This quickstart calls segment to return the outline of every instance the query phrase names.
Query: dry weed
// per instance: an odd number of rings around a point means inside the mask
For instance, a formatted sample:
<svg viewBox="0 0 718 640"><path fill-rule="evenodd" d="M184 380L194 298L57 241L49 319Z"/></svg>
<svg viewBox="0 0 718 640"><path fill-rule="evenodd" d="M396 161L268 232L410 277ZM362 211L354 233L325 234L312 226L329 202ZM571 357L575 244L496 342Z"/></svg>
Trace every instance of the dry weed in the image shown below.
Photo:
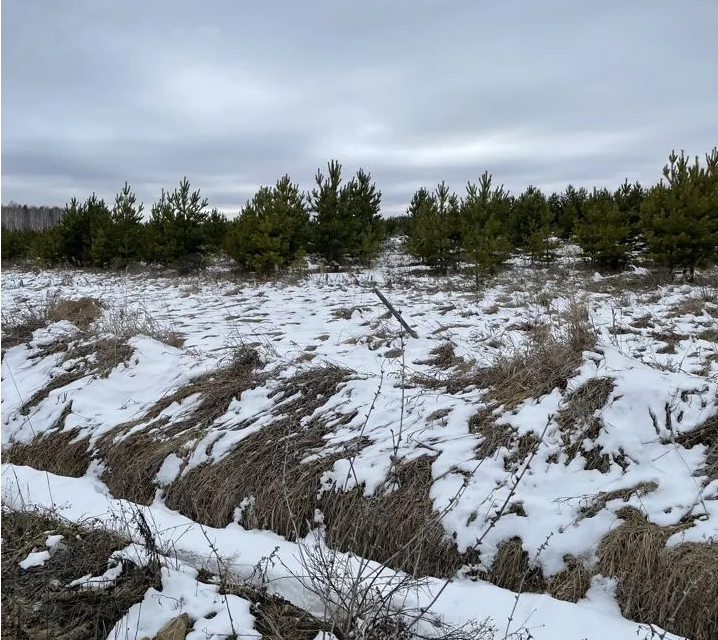
<svg viewBox="0 0 718 640"><path fill-rule="evenodd" d="M700 544L686 543L666 548L666 540L681 527L660 527L647 521L643 515L634 509L628 508L618 513L624 521L606 536L599 545L597 570L603 575L618 578L617 599L622 612L626 617L639 622L657 624L674 633L697 640L712 640L718 636L718 572L718 542L709 542Z"/></svg>
<svg viewBox="0 0 718 640"><path fill-rule="evenodd" d="M332 429L319 417L302 424L331 397L351 373L338 367L327 366L310 369L286 380L275 396L275 421L244 438L220 460L193 468L166 489L166 504L195 520L213 526L224 527L239 515L240 523L247 528L267 529L292 537L296 536L295 524L304 534L313 520L321 474L328 469L341 454L307 462L303 460L325 444L324 436ZM350 449L358 443L346 443ZM244 500L247 508L239 509Z"/></svg>
<svg viewBox="0 0 718 640"><path fill-rule="evenodd" d="M434 460L426 455L411 461L396 465L387 482L387 490L368 497L364 495L362 486L347 492L340 489L324 494L319 504L327 529L328 542L334 548L355 553L361 557L368 557L414 576L430 575L448 578L473 558L459 553L455 544L447 535L430 497L430 491L433 481L431 466Z"/></svg>
<svg viewBox="0 0 718 640"><path fill-rule="evenodd" d="M114 551L125 547L127 542L102 529L75 525L48 514L33 512L4 511L2 515L3 536L2 553L2 624L3 636L23 640L27 639L104 640L116 622L135 604L141 601L149 588L161 586L158 574L152 568L140 569L130 563L126 565L114 585L98 589L87 589L66 586L71 581L88 575L97 576L106 572L109 557ZM48 533L56 533L63 536L44 566L22 570L17 564L36 548L44 549Z"/></svg>
<svg viewBox="0 0 718 640"><path fill-rule="evenodd" d="M675 442L686 448L691 448L697 445L702 445L705 447L706 457L705 467L698 472L707 476L707 483L718 479L718 413L715 413L699 426L692 430L676 436Z"/></svg>

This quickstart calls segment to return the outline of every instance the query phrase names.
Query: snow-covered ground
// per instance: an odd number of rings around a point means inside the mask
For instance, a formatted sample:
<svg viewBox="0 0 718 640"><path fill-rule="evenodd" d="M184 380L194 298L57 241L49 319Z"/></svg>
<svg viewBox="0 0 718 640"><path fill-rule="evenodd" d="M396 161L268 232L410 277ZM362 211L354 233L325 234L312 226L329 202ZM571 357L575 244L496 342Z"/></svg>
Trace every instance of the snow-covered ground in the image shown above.
<svg viewBox="0 0 718 640"><path fill-rule="evenodd" d="M136 419L163 397L223 364L239 344L256 346L272 374L264 384L245 392L195 441L167 457L157 477L158 495L147 516L186 563L211 554L206 537L189 519L165 507L161 488L201 464L221 460L237 443L270 422L276 414L275 391L294 373L322 364L334 364L354 372L317 411L335 424L312 459L330 456L361 434L364 444L350 459L339 457L325 474L324 485L345 490L360 486L366 496L387 491L394 461L432 456L430 500L460 552L471 549L480 537L481 569L489 569L502 542L517 535L547 579L565 570L567 556L593 563L602 537L622 522L616 512L631 505L661 527L692 522L670 538L669 544L707 541L718 534L718 480L705 478L706 446L682 446L679 439L718 412L718 289L680 284L620 290L619 278L602 278L573 268L570 255L549 271L536 270L519 262L478 293L458 278L439 279L409 265L407 257L389 251L376 268L349 274L312 273L295 282L255 284L235 281L216 273L184 278L156 278L141 274L6 270L2 274L2 312L7 318L44 301L50 290L65 298L90 296L103 302L107 319L147 317L186 338L181 349L140 334L128 340L134 355L104 377L90 375L53 390L24 416L21 406L59 373L74 366L59 353L34 358L42 347L78 331L68 321L37 330L30 345L8 349L2 363L2 448L31 440L54 427L65 411L64 426L95 443L117 425ZM522 349L535 329L562 333L570 309L585 303L598 339L566 386L508 408L492 405L485 389L469 386L456 392L412 383L418 375L440 378L453 372L430 363L432 348L451 342L456 357L484 366ZM622 618L612 594L615 583L596 577L585 599L574 605L545 595L523 594L512 617L515 626L526 625L536 639L635 638L637 625ZM81 478L63 478L26 467L3 464L3 502L57 506L70 519L120 512L128 507L110 495L100 480L101 462ZM277 592L311 612L318 606L292 575L299 575L297 545L267 531L245 531L236 523L208 532L223 556L237 558L231 567L241 576L278 547L281 560L272 570ZM457 578L431 608L454 623L491 617L502 630L516 601L513 594L484 582ZM594 412L602 426L569 457L561 414L573 390L594 379L612 380L606 402ZM497 426L510 429L515 438L483 459L477 454L486 435L470 427L472 417L482 408L491 409ZM513 486L523 460L512 467L506 460L515 452L516 438L535 436L535 456L518 486ZM405 336L373 292L377 285L417 331L418 339ZM196 394L164 409L169 427L194 407ZM424 606L443 582L432 578L425 593L414 594L415 605ZM601 446L604 468L587 468L586 452ZM506 498L521 509L511 509L488 527Z"/></svg>

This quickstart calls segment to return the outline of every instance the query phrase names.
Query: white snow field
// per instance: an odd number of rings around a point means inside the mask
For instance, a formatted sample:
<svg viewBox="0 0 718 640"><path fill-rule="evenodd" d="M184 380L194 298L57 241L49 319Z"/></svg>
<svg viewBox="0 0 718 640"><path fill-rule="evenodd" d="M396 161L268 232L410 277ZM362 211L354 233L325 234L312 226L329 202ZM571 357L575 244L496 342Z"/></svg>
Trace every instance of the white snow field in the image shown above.
<svg viewBox="0 0 718 640"><path fill-rule="evenodd" d="M320 484L324 493L352 491L363 496L390 496L405 481L397 469L421 458L431 471L428 498L457 554L473 554L475 565L452 576L430 577L423 587L399 593L402 609L426 608L452 625L491 618L500 638L523 627L537 640L632 639L646 627L621 615L615 577L599 575L601 541L636 514L664 530L667 548L714 550L718 526L718 453L700 433L718 415L718 277L709 284L649 285L646 271L603 278L574 266L571 251L547 271L516 261L478 293L459 277L437 278L410 263L392 247L375 268L348 273L309 273L294 281L261 283L236 280L219 270L184 278L96 272L3 270L2 279L3 323L47 302L49 294L70 300L88 296L101 302L104 314L86 330L63 320L34 331L30 342L2 350L2 498L4 508L49 507L73 522L96 516L128 533L127 522L117 515L140 508L176 561L163 575L163 592L151 593L119 623L127 637L152 637L165 622L183 612L200 621L187 638L225 637L229 610L242 635L256 635L247 602L233 595L216 609L217 593L197 590L196 571L218 552L236 578L248 578L261 560L275 554L267 569L268 588L317 616L324 615L321 599L305 586L301 559L312 546L325 544L322 512L296 540L266 529L248 529L256 495L235 496L219 481L211 493L235 501L226 520L213 513L203 524L174 509L182 498L168 496L232 455L246 438L256 438L290 410L298 396L282 391L299 374L326 366L347 371L325 396L316 398L300 425L321 421L322 434L296 464L324 464ZM581 352L564 388L547 386L538 397L525 397L527 389L501 389L500 374L534 343L565 344L578 311L585 307L597 340ZM567 572L574 561L589 569L590 587L575 603L536 593L516 594L475 577L489 574L506 541L517 538L545 585ZM121 473L122 464L107 457L108 446L150 430L155 441L182 435L180 444L166 452L150 484L153 494L139 506L111 492L107 474ZM226 366L240 347L257 349L256 379L197 432L187 431L187 422L212 390L208 373ZM82 442L92 463L75 478L9 461L25 444L68 432L63 447ZM127 331L128 357L108 371L98 371L91 352L72 349L117 330ZM377 285L418 334L407 337L373 292ZM499 362L489 390L471 375ZM159 327L183 336L180 348L157 340ZM346 571L358 570L358 557L339 553ZM390 585L397 572L371 562ZM674 604L711 595L685 592ZM178 393L198 379L206 380L194 393ZM717 616L717 603L707 600L705 617ZM41 563L48 551L40 549L26 564ZM145 327L151 335L132 335L132 326ZM286 472L280 463L273 473L280 482Z"/></svg>

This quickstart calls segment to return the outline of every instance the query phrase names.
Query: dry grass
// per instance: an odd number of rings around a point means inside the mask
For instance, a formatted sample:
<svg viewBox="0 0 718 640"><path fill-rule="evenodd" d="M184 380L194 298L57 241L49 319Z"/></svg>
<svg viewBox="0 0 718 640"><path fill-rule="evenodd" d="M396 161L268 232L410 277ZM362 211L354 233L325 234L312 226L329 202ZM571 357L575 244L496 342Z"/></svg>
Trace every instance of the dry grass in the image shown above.
<svg viewBox="0 0 718 640"><path fill-rule="evenodd" d="M676 443L681 445L686 448L691 448L697 445L704 445L706 453L706 460L705 467L698 472L707 476L707 483L718 479L718 413L715 413L702 424L691 431L678 435L675 439Z"/></svg>
<svg viewBox="0 0 718 640"><path fill-rule="evenodd" d="M700 316L705 312L707 312L705 300L691 297L692 298L686 298L670 306L668 310L668 317L673 318L690 315L696 316Z"/></svg>
<svg viewBox="0 0 718 640"><path fill-rule="evenodd" d="M245 584L225 582L220 589L220 593L235 595L250 601L250 614L255 617L254 627L265 640L314 640L320 634L324 632L331 633L333 625L330 620L322 620L313 616L304 610L279 596L271 594L264 590L251 587Z"/></svg>
<svg viewBox="0 0 718 640"><path fill-rule="evenodd" d="M235 519L235 511L244 499L252 499L252 506L242 511L239 523L248 528L270 529L283 535L296 536L295 525L304 533L308 530L308 523L313 520L321 474L331 466L336 458L346 454L337 453L335 457L304 462L304 458L324 445L324 436L332 429L322 420L316 417L303 425L303 419L309 417L331 397L351 373L338 367L329 366L314 368L288 379L275 395L275 421L244 438L219 461L198 466L190 470L166 489L166 504L198 522L222 528Z"/></svg>
<svg viewBox="0 0 718 640"><path fill-rule="evenodd" d="M525 345L500 354L491 366L469 371L458 370L450 375L441 377L422 375L412 377L415 383L435 389L444 388L450 393L459 393L474 387L489 389L489 398L507 409L513 409L528 399L541 397L557 388L565 389L568 381L575 373L582 361L584 351L592 348L596 341L596 333L589 320L588 310L585 306L573 305L561 318L560 327L554 332L534 332Z"/></svg>
<svg viewBox="0 0 718 640"><path fill-rule="evenodd" d="M497 553L486 576L489 581L498 586L518 593L525 592L532 592L541 593L546 591L546 585L541 568L536 564L531 563L528 553L523 549L522 542L519 537L513 537L502 542L497 549Z"/></svg>
<svg viewBox="0 0 718 640"><path fill-rule="evenodd" d="M565 556L564 561L567 568L550 578L546 582L546 591L555 598L574 603L584 598L591 585L593 574L592 570L582 561L571 556Z"/></svg>
<svg viewBox="0 0 718 640"><path fill-rule="evenodd" d="M457 367L461 367L465 371L466 362L464 358L456 355L453 343L449 341L445 341L430 350L428 359L417 361L414 364L427 365L443 370L451 369Z"/></svg>
<svg viewBox="0 0 718 640"><path fill-rule="evenodd" d="M101 338L87 342L81 340L70 344L64 351L59 363L63 372L52 377L46 386L34 393L21 407L21 413L26 416L31 409L49 396L52 391L66 386L84 377L91 376L107 377L116 367L128 361L133 354L133 350L124 340L117 338Z"/></svg>
<svg viewBox="0 0 718 640"><path fill-rule="evenodd" d="M603 408L615 387L615 383L612 378L598 377L589 380L568 395L557 415L557 422L561 430L567 465L579 455L583 456L586 461L585 469L595 469L605 473L610 469L610 459L599 444L588 448L585 441L595 442L601 430L604 426L602 420L595 414Z"/></svg>
<svg viewBox="0 0 718 640"><path fill-rule="evenodd" d="M91 461L91 456L88 450L89 437L77 440L79 433L79 429L63 431L66 417L71 413L72 402L70 401L64 408L58 419L51 429L41 436L33 439L30 443L15 443L9 446L3 453L5 461L13 464L29 466L59 475L74 477L83 477Z"/></svg>
<svg viewBox="0 0 718 640"><path fill-rule="evenodd" d="M325 494L318 505L324 515L329 544L342 551L349 551L364 557L368 557L415 576L429 575L449 578L462 566L472 561L471 557L459 553L455 544L447 535L430 497L430 491L433 481L431 466L434 460L426 455L395 466L386 485L391 489L369 497L363 495L363 486L348 492L338 491Z"/></svg>
<svg viewBox="0 0 718 640"><path fill-rule="evenodd" d="M643 515L634 509L627 508L618 513L623 522L606 536L599 545L597 570L603 575L618 578L617 599L622 612L626 617L639 622L656 624L677 634L696 640L714 640L718 634L718 543L711 542L700 544L686 543L666 548L667 538L680 529L676 527L660 527L647 521Z"/></svg>
<svg viewBox="0 0 718 640"><path fill-rule="evenodd" d="M128 542L100 528L82 527L62 521L51 515L34 512L4 511L2 515L3 538L2 551L2 637L18 640L104 640L116 622L136 603L140 602L150 587L161 587L158 574L152 569L140 569L130 564L126 565L114 585L101 589L70 588L65 586L73 580L88 575L98 576L106 572L108 560L112 552L125 547ZM17 564L35 549L44 549L48 533L62 534L63 539L43 566L22 570Z"/></svg>
<svg viewBox="0 0 718 640"><path fill-rule="evenodd" d="M2 334L3 352L9 348L29 342L34 332L52 323L67 320L82 330L86 330L102 313L102 307L98 300L88 297L83 297L76 300L64 299L53 293L47 295L43 301L33 306L29 306L15 312L10 316L3 314L2 319Z"/></svg>
<svg viewBox="0 0 718 640"><path fill-rule="evenodd" d="M696 338L718 344L718 329L708 329L699 333Z"/></svg>
<svg viewBox="0 0 718 640"><path fill-rule="evenodd" d="M191 440L201 438L215 420L225 414L233 399L240 397L242 393L263 383L266 379L266 374L256 370L264 364L256 350L244 347L237 350L228 365L223 368L199 378L157 402L138 419L116 426L98 442L97 453L105 463L102 479L114 496L121 497L143 504L151 504L157 489L154 479L166 457L172 453L184 458L191 452L182 448ZM200 394L198 400L181 419L165 428L166 420L158 418L162 411L194 394ZM147 425L139 430L133 430L141 424ZM132 429L132 434L125 435Z"/></svg>

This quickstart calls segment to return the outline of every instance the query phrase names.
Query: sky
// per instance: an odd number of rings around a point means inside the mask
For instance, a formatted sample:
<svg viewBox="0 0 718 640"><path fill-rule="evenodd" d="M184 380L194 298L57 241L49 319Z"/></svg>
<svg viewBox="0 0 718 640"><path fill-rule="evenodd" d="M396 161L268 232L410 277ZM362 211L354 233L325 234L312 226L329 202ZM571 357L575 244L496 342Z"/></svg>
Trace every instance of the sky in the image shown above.
<svg viewBox="0 0 718 640"><path fill-rule="evenodd" d="M532 184L550 192L568 185L617 186L625 179L655 183L672 148L703 157L718 141L718 3L714 0L305 0L142 0L3 0L2 23L2 202L55 205L96 193L110 201L127 180L149 208L164 188L174 188L185 175L213 205L232 215L261 187L288 173L304 189L311 188L317 170L336 157L349 178L360 166L371 173L382 193L385 215L402 214L414 190L445 180L459 194L485 170L515 194Z"/></svg>

